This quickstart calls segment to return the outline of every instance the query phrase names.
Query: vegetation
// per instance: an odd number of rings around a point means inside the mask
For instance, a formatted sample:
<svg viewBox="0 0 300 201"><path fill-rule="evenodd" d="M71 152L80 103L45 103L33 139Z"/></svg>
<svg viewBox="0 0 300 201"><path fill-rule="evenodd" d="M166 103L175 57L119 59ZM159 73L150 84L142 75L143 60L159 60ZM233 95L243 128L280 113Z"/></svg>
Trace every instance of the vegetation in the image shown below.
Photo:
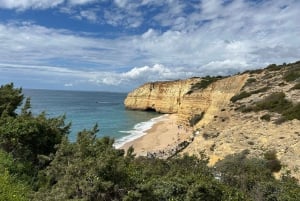
<svg viewBox="0 0 300 201"><path fill-rule="evenodd" d="M283 66L286 66L284 64L282 65L271 64L265 68L269 71L276 71L281 70Z"/></svg>
<svg viewBox="0 0 300 201"><path fill-rule="evenodd" d="M276 123L281 123L287 120L291 120L296 119L300 120L300 103L294 104L290 101L286 99L285 98L285 93L281 92L275 92L264 98L263 100L256 102L254 106L245 107L241 108L242 112L259 111L263 110L267 110L271 112L275 112L281 114L282 118Z"/></svg>
<svg viewBox="0 0 300 201"><path fill-rule="evenodd" d="M296 65L298 64L296 62L295 66L289 68L285 74L284 73L283 79L288 82L290 82L294 81L298 79L300 79L300 64Z"/></svg>
<svg viewBox="0 0 300 201"><path fill-rule="evenodd" d="M222 76L210 77L212 76L205 76L207 77L203 77L200 82L197 83L193 85L192 86L190 90L190 91L187 92L187 94L190 94L197 90L201 89L205 89L206 88L211 84L214 82L223 78Z"/></svg>
<svg viewBox="0 0 300 201"><path fill-rule="evenodd" d="M203 117L205 113L203 112L199 113L201 114L197 114L193 115L191 119L189 120L190 126L193 126L197 124Z"/></svg>
<svg viewBox="0 0 300 201"><path fill-rule="evenodd" d="M285 98L285 93L283 92L275 92L266 97L262 100L256 103L256 105L253 109L256 111L264 110L268 110L272 112L282 113L289 108L292 107L292 102L291 102L286 99Z"/></svg>
<svg viewBox="0 0 300 201"><path fill-rule="evenodd" d="M271 117L271 115L270 114L266 114L262 116L259 118L266 121L270 121Z"/></svg>
<svg viewBox="0 0 300 201"><path fill-rule="evenodd" d="M271 88L269 87L264 87L260 88L256 90L251 91L249 92L243 91L240 93L234 96L230 99L233 102L235 102L244 98L250 97L252 94L256 94L268 91Z"/></svg>
<svg viewBox="0 0 300 201"><path fill-rule="evenodd" d="M248 81L247 82L248 84L253 83L257 81L255 78L250 78L246 80Z"/></svg>
<svg viewBox="0 0 300 201"><path fill-rule="evenodd" d="M230 99L230 101L235 102L237 101L251 96L251 93L244 91L242 91L242 92L234 96Z"/></svg>
<svg viewBox="0 0 300 201"><path fill-rule="evenodd" d="M248 158L246 152L229 156L218 162L214 168L207 167L208 159L202 153L200 158L192 156L173 157L167 160L141 157L136 158L131 147L126 153L113 147L114 140L107 138L95 138L98 131L97 124L92 130L84 130L78 133L76 142L68 142L68 134L70 125L65 125L63 116L55 118L47 118L44 113L34 116L30 113L30 99L26 101L20 113L16 114L16 107L21 104L23 97L20 89L14 89L12 84L0 87L1 100L8 100L0 104L1 111L0 124L0 200L16 201L31 200L56 201L79 200L83 201L114 200L152 200L205 200L209 201L228 200L287 200L296 201L300 196L300 188L296 180L291 177L288 172L279 180L275 180L271 173L281 168L280 163L273 152L266 153L264 158L259 159L253 158ZM9 98L4 96L11 94Z"/></svg>

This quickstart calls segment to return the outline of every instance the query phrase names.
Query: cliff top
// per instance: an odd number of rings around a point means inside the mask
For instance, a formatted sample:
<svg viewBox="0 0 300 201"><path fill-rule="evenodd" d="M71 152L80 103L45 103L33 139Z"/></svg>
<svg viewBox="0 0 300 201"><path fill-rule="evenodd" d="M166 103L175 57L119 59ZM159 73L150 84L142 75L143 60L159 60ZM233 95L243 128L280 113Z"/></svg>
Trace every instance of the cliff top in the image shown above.
<svg viewBox="0 0 300 201"><path fill-rule="evenodd" d="M269 150L275 150L279 158L293 173L300 180L300 173L293 170L300 169L300 61L294 63L278 65L272 64L263 69L251 70L228 77L215 77L193 78L185 80L163 82L147 83L128 94L125 102L125 106L130 109L134 109L145 110L149 109L163 113L176 114L178 117L178 124L193 128L194 132L190 134L193 139L189 144L182 152L190 154L199 154L200 151L204 151L210 158L212 164L230 154L238 153L246 149L249 150L250 156L260 156L265 152Z"/></svg>

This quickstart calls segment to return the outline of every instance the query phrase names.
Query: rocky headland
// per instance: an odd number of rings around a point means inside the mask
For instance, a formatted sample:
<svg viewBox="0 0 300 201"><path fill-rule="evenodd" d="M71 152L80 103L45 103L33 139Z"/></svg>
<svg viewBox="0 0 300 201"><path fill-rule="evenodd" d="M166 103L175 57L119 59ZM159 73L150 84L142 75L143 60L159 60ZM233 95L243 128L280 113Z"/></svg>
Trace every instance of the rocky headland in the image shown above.
<svg viewBox="0 0 300 201"><path fill-rule="evenodd" d="M262 156L267 151L276 151L278 159L289 169L296 178L300 180L300 82L300 61L289 64L277 65L273 64L263 69L253 70L227 77L214 77L192 78L184 80L157 82L147 83L129 93L124 103L127 109L142 110L151 110L165 114L171 114L176 117L176 125L186 129L185 137L164 145L157 140L157 147L153 143L151 148L140 147L137 152L142 150L152 156L167 158L179 153L198 154L203 152L210 157L210 165L229 154L238 153L248 149L250 156ZM144 144L150 141L145 135ZM176 130L168 129L178 134ZM161 123L161 127L167 126ZM164 135L163 131L158 135ZM135 144L131 144L135 149Z"/></svg>

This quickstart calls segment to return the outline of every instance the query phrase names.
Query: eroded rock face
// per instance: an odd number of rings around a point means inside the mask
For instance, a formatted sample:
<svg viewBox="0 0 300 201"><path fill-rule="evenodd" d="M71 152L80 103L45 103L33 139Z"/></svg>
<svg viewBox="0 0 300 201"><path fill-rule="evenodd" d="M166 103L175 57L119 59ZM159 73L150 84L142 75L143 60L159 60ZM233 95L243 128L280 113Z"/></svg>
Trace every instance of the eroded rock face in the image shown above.
<svg viewBox="0 0 300 201"><path fill-rule="evenodd" d="M129 109L140 110L154 110L161 113L165 113L169 114L173 113L177 113L181 104L183 97L190 89L192 84L199 82L200 78L193 78L185 80L173 81L159 82L147 83L136 89L132 92L128 94L127 98L125 100L125 107Z"/></svg>
<svg viewBox="0 0 300 201"><path fill-rule="evenodd" d="M185 80L162 82L147 83L129 93L124 103L126 108L137 110L154 110L161 113L166 113L171 114L176 112L179 116L181 121L187 123L194 115L198 115L204 112L204 117L202 122L209 121L213 118L215 110L219 111L223 107L229 104L230 98L238 92L244 84L248 76L246 74L226 78L216 81L204 89L200 89L196 90L191 93L188 93L193 85L201 81L201 78L193 78Z"/></svg>
<svg viewBox="0 0 300 201"><path fill-rule="evenodd" d="M283 92L287 100L291 101L293 105L300 104L300 89L292 89L299 82L300 76L293 81L287 81L284 76L290 71L298 72L300 68L300 62L276 69L268 69L255 71L222 79L212 83L204 89L198 89L189 94L192 85L199 82L201 78L195 78L181 81L149 83L142 86L130 93L126 99L125 104L127 108L143 110L152 109L162 113L174 113L178 115L178 123L189 125L194 116L204 113L202 119L193 127L195 131L194 140L182 151L195 156L202 150L209 156L211 165L229 154L238 153L246 149L250 152L249 156L262 157L264 152L268 150L275 150L279 160L291 170L293 176L300 180L300 172L294 171L300 168L300 121L296 119L282 123L278 123L281 117L280 113L272 112L267 110L244 112L240 109L253 105L273 93ZM250 95L233 102L229 100L242 92L250 93ZM270 119L265 121L262 117L269 114Z"/></svg>
<svg viewBox="0 0 300 201"><path fill-rule="evenodd" d="M230 103L230 98L236 94L241 89L248 77L248 75L237 75L239 76L234 76L222 79L214 82L206 88L195 91L190 94L185 94L182 99L182 103L179 108L178 113L181 120L190 120L194 115L198 115L202 113L204 114L202 120L195 126L198 127L211 121L215 115L215 113L219 111Z"/></svg>

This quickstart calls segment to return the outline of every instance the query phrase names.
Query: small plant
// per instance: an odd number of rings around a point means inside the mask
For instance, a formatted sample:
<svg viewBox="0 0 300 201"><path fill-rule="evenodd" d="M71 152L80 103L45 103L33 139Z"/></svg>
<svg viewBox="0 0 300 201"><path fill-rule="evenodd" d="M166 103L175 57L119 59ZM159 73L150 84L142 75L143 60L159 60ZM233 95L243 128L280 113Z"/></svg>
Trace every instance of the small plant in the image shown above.
<svg viewBox="0 0 300 201"><path fill-rule="evenodd" d="M296 103L298 104L294 105L291 107L283 111L282 115L288 120L296 119L300 120L300 103Z"/></svg>
<svg viewBox="0 0 300 201"><path fill-rule="evenodd" d="M282 166L280 161L277 158L276 151L274 150L270 150L272 151L267 151L264 155L264 157L266 161L266 165L268 169L270 169L271 172L278 172L280 171Z"/></svg>
<svg viewBox="0 0 300 201"><path fill-rule="evenodd" d="M193 126L197 124L203 117L204 116L204 112L201 112L201 114L197 114L193 115L193 117L189 120L190 126Z"/></svg>
<svg viewBox="0 0 300 201"><path fill-rule="evenodd" d="M270 71L276 71L280 70L282 66L279 65L278 67L276 64L271 64L265 68Z"/></svg>
<svg viewBox="0 0 300 201"><path fill-rule="evenodd" d="M238 100L249 97L253 94L255 94L265 92L269 90L271 88L269 87L262 87L262 88L255 90L249 92L243 91L237 95L233 96L230 100L233 102L236 102Z"/></svg>
<svg viewBox="0 0 300 201"><path fill-rule="evenodd" d="M270 88L271 87L265 86L267 87L263 87L256 90L249 92L252 94L256 94L268 91Z"/></svg>
<svg viewBox="0 0 300 201"><path fill-rule="evenodd" d="M291 102L286 99L285 98L285 94L282 92L275 92L266 97L262 100L256 103L256 105L254 109L256 111L264 110L268 110L272 112L282 113L283 112L292 106L292 102Z"/></svg>
<svg viewBox="0 0 300 201"><path fill-rule="evenodd" d="M248 73L251 75L254 74L259 74L263 72L265 70L261 69L255 69L253 70L248 70L243 73L243 74Z"/></svg>
<svg viewBox="0 0 300 201"><path fill-rule="evenodd" d="M270 121L271 117L271 115L270 114L266 114L260 117L261 120Z"/></svg>
<svg viewBox="0 0 300 201"><path fill-rule="evenodd" d="M298 68L293 68L289 70L284 74L283 79L288 82L291 82L296 80L300 78L300 69Z"/></svg>
<svg viewBox="0 0 300 201"><path fill-rule="evenodd" d="M248 81L247 82L248 84L253 83L257 81L255 78L250 78L246 80Z"/></svg>
<svg viewBox="0 0 300 201"><path fill-rule="evenodd" d="M241 99L246 98L252 95L251 94L251 93L244 91L243 91L237 95L233 96L230 100L230 101L235 102Z"/></svg>
<svg viewBox="0 0 300 201"><path fill-rule="evenodd" d="M281 87L288 85L284 82L281 82L277 85Z"/></svg>

